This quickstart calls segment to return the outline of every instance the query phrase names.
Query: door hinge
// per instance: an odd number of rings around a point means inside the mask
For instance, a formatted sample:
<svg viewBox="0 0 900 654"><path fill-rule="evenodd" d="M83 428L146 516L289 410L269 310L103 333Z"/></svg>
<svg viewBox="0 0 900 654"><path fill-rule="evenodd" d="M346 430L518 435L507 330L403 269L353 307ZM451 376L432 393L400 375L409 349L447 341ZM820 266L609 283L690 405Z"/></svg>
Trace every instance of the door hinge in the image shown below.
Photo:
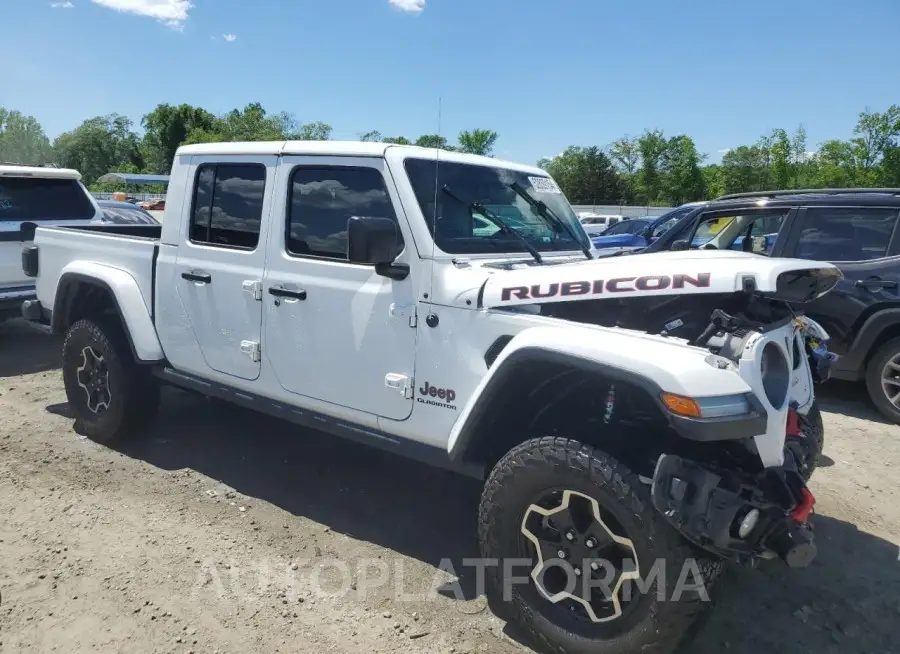
<svg viewBox="0 0 900 654"><path fill-rule="evenodd" d="M259 280L244 280L242 283L242 290L252 295L255 300L260 301L262 300L262 282Z"/></svg>
<svg viewBox="0 0 900 654"><path fill-rule="evenodd" d="M413 396L413 380L408 376L397 373L388 373L385 377L385 386L394 390L401 392L406 399L411 399Z"/></svg>
<svg viewBox="0 0 900 654"><path fill-rule="evenodd" d="M247 340L242 340L240 344L240 348L242 352L250 356L251 360L258 363L261 359L261 347L259 342Z"/></svg>
<svg viewBox="0 0 900 654"><path fill-rule="evenodd" d="M411 327L416 327L417 323L417 316L415 304L409 305L399 305L392 303L390 306L390 315L393 317L408 317L408 325Z"/></svg>

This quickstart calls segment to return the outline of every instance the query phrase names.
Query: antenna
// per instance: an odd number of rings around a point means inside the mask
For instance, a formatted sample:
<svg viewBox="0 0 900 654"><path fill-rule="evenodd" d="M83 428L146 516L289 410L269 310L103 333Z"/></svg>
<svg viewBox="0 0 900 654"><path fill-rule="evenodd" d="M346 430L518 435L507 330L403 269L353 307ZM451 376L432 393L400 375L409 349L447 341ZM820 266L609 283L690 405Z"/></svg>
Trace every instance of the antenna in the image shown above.
<svg viewBox="0 0 900 654"><path fill-rule="evenodd" d="M440 180L439 176L440 154L440 140L442 137L442 98L438 97L438 110L437 129L438 143L436 144L435 177L434 195L433 199L432 228L431 269L428 290L428 299L433 301L433 285L435 269L434 258L436 252L437 218ZM428 318L430 319L432 315L430 311Z"/></svg>

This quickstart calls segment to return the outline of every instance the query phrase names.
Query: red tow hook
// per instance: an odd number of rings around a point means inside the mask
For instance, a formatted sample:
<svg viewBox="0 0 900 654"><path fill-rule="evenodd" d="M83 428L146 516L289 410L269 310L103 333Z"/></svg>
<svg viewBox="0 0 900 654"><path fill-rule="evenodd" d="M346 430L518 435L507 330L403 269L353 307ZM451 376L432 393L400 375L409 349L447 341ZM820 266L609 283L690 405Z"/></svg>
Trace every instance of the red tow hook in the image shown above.
<svg viewBox="0 0 900 654"><path fill-rule="evenodd" d="M815 498L808 488L800 488L801 499L800 503L793 509L790 515L792 520L797 523L803 524L807 523L810 515L813 511L815 503Z"/></svg>
<svg viewBox="0 0 900 654"><path fill-rule="evenodd" d="M791 437L801 438L803 435L801 431L797 411L794 407L790 407L787 414L786 429L786 436Z"/></svg>

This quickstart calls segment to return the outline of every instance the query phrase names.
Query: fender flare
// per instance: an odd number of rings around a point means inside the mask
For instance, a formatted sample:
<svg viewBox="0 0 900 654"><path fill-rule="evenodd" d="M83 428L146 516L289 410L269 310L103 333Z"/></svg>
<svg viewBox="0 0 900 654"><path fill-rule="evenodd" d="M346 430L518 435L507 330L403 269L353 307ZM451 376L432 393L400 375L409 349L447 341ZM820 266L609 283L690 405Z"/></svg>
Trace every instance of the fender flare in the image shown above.
<svg viewBox="0 0 900 654"><path fill-rule="evenodd" d="M65 328L65 319L70 308L70 294L69 289L80 283L88 284L103 288L108 292L124 325L125 333L135 360L142 363L157 363L163 361L165 357L146 303L137 282L131 274L121 269L101 264L89 262L75 261L65 266L62 270L55 295L51 326L54 333L61 334Z"/></svg>
<svg viewBox="0 0 900 654"><path fill-rule="evenodd" d="M705 358L693 349L641 335L611 332L601 333L590 327L534 327L521 332L508 342L472 394L452 427L447 447L450 459L455 462L462 461L474 441L479 423L489 410L494 396L516 375L520 364L531 361L546 361L565 364L581 370L600 373L614 381L630 383L646 391L671 423L675 419L662 405L661 392L666 391L690 396L745 393L751 389L737 374L720 371L705 362ZM676 428L681 433L689 419L680 418ZM744 435L740 430L735 430L734 438ZM718 419L701 421L713 425ZM697 379L698 370L703 376L703 380ZM635 370L642 366L646 371Z"/></svg>
<svg viewBox="0 0 900 654"><path fill-rule="evenodd" d="M857 332L846 353L840 356L837 365L840 369L850 371L859 377L864 374L863 367L875 344L884 331L894 325L900 324L900 307L880 309L867 318Z"/></svg>

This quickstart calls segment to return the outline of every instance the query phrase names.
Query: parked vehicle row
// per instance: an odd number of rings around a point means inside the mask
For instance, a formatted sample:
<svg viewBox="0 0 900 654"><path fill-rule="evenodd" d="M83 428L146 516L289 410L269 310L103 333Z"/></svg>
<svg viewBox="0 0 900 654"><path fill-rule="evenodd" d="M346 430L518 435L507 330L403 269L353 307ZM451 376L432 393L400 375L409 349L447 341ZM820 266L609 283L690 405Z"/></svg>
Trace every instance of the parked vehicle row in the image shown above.
<svg viewBox="0 0 900 654"><path fill-rule="evenodd" d="M822 325L830 335L829 349L840 356L833 369L834 378L864 383L871 401L888 420L900 424L900 239L897 228L900 211L900 189L814 189L772 191L731 195L712 201L692 205L669 230L642 249L636 247L632 251L648 254L671 250L736 250L777 257L794 257L832 262L842 271L842 278L833 291L805 307L804 311Z"/></svg>
<svg viewBox="0 0 900 654"><path fill-rule="evenodd" d="M157 410L161 383L185 388L486 480L478 515L480 552L487 560L528 562L526 566L487 566L488 594L493 601L507 601L511 617L541 648L565 653L671 651L702 606L703 590L658 586L657 563L666 562L672 584L692 561L708 590L726 561L746 563L774 556L797 568L816 556L809 516L814 500L807 484L824 439L813 383L829 374L822 330L798 311L805 302L818 301L842 280L838 267L818 261L760 256L744 251L669 252L601 258L564 195L544 170L489 158L411 146L326 142L201 144L179 147L173 163L163 225L42 224L22 256L23 273L36 282L37 298L23 304L23 315L64 337L62 365L66 394L80 432L106 444L146 429Z"/></svg>
<svg viewBox="0 0 900 654"><path fill-rule="evenodd" d="M148 212L132 204L123 202L97 201L85 187L78 171L51 167L4 164L0 166L0 320L21 316L22 301L35 298L34 281L23 274L21 265L22 247L31 242L35 227L39 225L133 224L143 221L159 224Z"/></svg>

